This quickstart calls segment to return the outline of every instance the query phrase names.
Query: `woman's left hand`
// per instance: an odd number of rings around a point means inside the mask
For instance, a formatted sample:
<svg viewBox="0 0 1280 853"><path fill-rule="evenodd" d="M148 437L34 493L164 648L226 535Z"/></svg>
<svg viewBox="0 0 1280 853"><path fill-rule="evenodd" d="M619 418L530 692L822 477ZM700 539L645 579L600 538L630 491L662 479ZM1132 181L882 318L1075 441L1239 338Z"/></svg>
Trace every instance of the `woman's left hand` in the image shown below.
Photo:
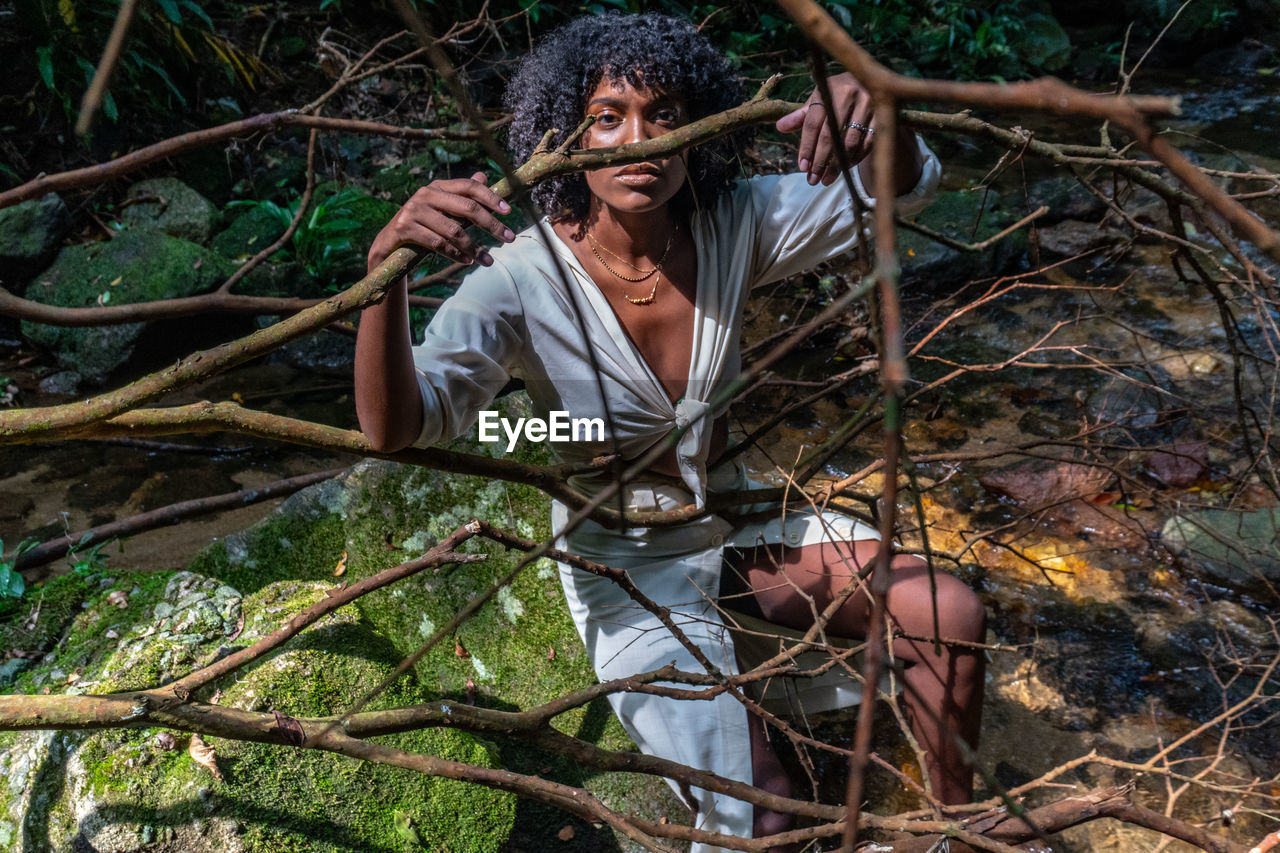
<svg viewBox="0 0 1280 853"><path fill-rule="evenodd" d="M827 106L823 104L819 91L815 89L803 107L777 120L776 127L781 132L801 131L798 159L798 170L808 173L809 184L829 185L839 177L840 168L827 116ZM851 166L860 163L870 151L875 125L871 98L864 88L848 72L827 79L833 102L831 107L842 135L838 143L845 148Z"/></svg>

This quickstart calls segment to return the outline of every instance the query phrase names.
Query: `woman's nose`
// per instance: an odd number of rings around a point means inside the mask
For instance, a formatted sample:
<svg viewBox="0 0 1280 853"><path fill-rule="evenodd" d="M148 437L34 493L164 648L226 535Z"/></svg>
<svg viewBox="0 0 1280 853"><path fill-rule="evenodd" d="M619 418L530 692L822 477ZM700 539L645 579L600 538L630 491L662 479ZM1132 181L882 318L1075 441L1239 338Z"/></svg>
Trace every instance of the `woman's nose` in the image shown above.
<svg viewBox="0 0 1280 853"><path fill-rule="evenodd" d="M626 143L645 141L657 135L661 131L655 132L654 126L649 123L643 116L633 116L626 121L625 136Z"/></svg>

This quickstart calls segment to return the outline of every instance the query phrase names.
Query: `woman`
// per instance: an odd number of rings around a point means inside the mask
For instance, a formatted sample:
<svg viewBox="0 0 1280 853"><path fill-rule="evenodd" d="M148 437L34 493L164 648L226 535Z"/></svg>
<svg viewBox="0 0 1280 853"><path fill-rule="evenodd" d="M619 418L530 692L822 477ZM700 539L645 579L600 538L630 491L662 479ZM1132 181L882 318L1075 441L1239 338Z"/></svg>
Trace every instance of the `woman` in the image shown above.
<svg viewBox="0 0 1280 853"><path fill-rule="evenodd" d="M481 264L433 318L422 346L411 347L404 283L362 316L356 354L357 407L362 428L379 451L461 436L512 375L523 378L536 410L604 420L612 428L605 440L553 445L569 461L616 451L634 460L678 427L689 427L676 446L624 490L623 501L634 511L667 510L752 486L740 465L714 466L727 440L723 407L710 409L718 394L737 374L742 308L750 287L797 272L855 246L858 221L832 152L838 143L858 166L853 178L866 206L874 205L868 153L872 143L897 145L896 202L903 214L923 208L936 187L939 165L927 147L908 132L877 142L869 97L848 75L831 79L832 104L844 138L832 140L818 95L778 122L779 131L800 133L799 174L735 181L736 142L724 138L679 156L556 179L533 189L547 228L513 234L494 217L510 208L483 185L486 176L436 181L413 196L378 236L369 253L370 270L401 245L423 246L460 262ZM787 520L738 529L716 515L674 528L610 530L588 521L563 536L562 547L600 563L626 569L643 592L670 609L684 632L724 671L737 672L732 643L710 602L727 587L744 586L770 621L805 630L813 622L809 595L821 609L876 552L876 531L839 516L791 513ZM726 60L688 24L658 14L581 17L550 36L524 61L510 88L512 154L522 162L548 128L574 129L586 115L596 118L579 143L587 148L642 141L743 101L743 91ZM732 696L693 702L619 693L610 702L642 750L787 795L791 788L759 725ZM981 707L982 657L971 649L899 639L892 651L907 664L905 700L937 794L947 804L969 801L972 781L955 736L975 744ZM601 680L628 675L670 663L697 672L701 667L670 633L611 583L562 565L560 573L572 614ZM922 560L902 555L895 560L888 611L902 634L931 637L935 630L928 574ZM768 835L788 827L788 817L695 789L691 794L701 828L736 835ZM983 637L983 608L973 593L950 576L938 575L936 597L942 638L974 642ZM864 636L870 601L862 591L850 597L826 628L832 636ZM467 235L463 225L477 225L507 245L486 252ZM590 494L609 480L579 477L573 485ZM563 532L568 512L556 502L552 526Z"/></svg>

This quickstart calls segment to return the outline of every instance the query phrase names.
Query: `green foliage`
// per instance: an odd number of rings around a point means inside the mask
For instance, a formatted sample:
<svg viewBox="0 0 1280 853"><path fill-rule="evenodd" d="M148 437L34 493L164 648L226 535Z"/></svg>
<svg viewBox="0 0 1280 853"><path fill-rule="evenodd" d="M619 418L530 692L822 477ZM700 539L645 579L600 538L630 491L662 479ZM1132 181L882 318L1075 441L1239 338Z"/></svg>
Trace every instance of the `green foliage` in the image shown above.
<svg viewBox="0 0 1280 853"><path fill-rule="evenodd" d="M33 540L25 540L17 546L14 552L7 560L0 558L0 599L10 598L15 599L22 597L25 591L25 580L16 567L17 558L37 546L37 542ZM4 542L0 539L0 554L4 549Z"/></svg>
<svg viewBox="0 0 1280 853"><path fill-rule="evenodd" d="M91 539L92 533L86 532L77 545L70 550L66 556L67 562L74 574L85 575L105 570L107 566L108 555L101 553L103 548L113 540L108 540L96 544L83 552L79 550Z"/></svg>
<svg viewBox="0 0 1280 853"><path fill-rule="evenodd" d="M106 119L115 123L123 112L139 109L160 112L187 105L189 96L202 87L206 94L217 88L252 88L269 69L252 53L241 50L219 33L206 9L193 0L157 0L156 4L140 3L116 68L111 89L104 96L100 110ZM30 56L40 85L34 107L43 118L60 111L67 122L74 121L83 94L93 79L98 61L119 10L119 0L29 0L15 4L19 29L35 44Z"/></svg>
<svg viewBox="0 0 1280 853"><path fill-rule="evenodd" d="M370 196L360 189L349 187L329 193L317 192L315 200L291 239L289 251L311 276L332 288L347 283L346 279L363 274L366 250L373 238L395 212L395 206ZM269 200L230 202L229 208L265 210L277 222L287 227L297 214L300 198L282 205Z"/></svg>
<svg viewBox="0 0 1280 853"><path fill-rule="evenodd" d="M896 59L910 69L964 78L1025 76L1031 68L1038 68L1040 55L1052 55L1053 60L1065 59L1059 51L1023 51L1030 24L1061 33L1052 17L1042 13L1035 0L987 0L975 3L964 0L828 0L831 12L854 36L883 57Z"/></svg>

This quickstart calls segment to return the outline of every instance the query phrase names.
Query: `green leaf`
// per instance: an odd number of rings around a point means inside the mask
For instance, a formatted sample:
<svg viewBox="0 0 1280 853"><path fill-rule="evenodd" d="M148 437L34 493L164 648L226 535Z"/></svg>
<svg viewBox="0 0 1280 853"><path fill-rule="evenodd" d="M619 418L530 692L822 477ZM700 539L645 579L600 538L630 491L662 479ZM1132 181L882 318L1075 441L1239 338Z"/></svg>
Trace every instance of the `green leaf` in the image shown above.
<svg viewBox="0 0 1280 853"><path fill-rule="evenodd" d="M25 590L25 582L21 574L12 568L9 563L0 563L0 597L17 598L22 596Z"/></svg>
<svg viewBox="0 0 1280 853"><path fill-rule="evenodd" d="M176 86L165 70L161 66L154 62L139 56L138 61L141 65L153 71L165 84L168 88L178 99L181 104L185 106L188 102L180 90Z"/></svg>
<svg viewBox="0 0 1280 853"><path fill-rule="evenodd" d="M348 231L357 229L362 225L359 220L347 218L338 218L334 219L327 219L314 228L321 232L335 232Z"/></svg>
<svg viewBox="0 0 1280 853"><path fill-rule="evenodd" d="M176 0L155 0L161 9L173 24L178 25L182 24L182 18L180 9Z"/></svg>
<svg viewBox="0 0 1280 853"><path fill-rule="evenodd" d="M52 56L53 50L52 46L44 46L37 49L37 64L41 78L48 90L55 91L54 80L54 73Z"/></svg>
<svg viewBox="0 0 1280 853"><path fill-rule="evenodd" d="M209 30L215 30L214 25L210 17L200 5L190 0L180 0L180 5L184 8L190 11L197 17L201 19Z"/></svg>
<svg viewBox="0 0 1280 853"><path fill-rule="evenodd" d="M102 103L103 113L110 121L115 122L118 120L118 109L112 93L106 92Z"/></svg>

